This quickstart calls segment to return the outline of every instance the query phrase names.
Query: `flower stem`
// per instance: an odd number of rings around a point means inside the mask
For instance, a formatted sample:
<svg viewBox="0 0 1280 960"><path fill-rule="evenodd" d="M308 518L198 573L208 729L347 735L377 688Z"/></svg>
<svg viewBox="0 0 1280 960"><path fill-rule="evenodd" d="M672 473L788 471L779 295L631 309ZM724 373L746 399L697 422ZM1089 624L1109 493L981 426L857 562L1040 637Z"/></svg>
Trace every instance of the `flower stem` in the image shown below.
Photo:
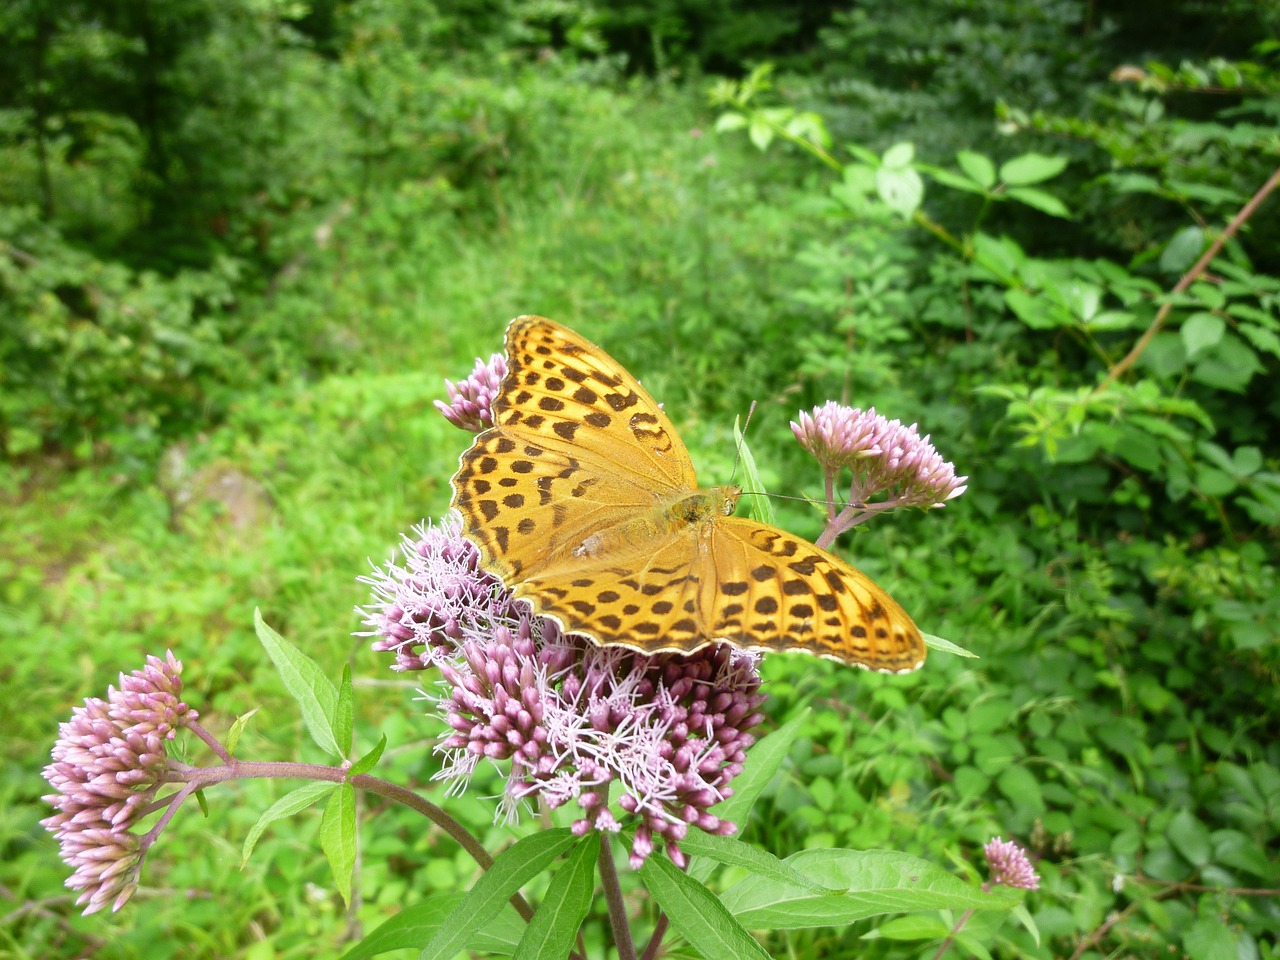
<svg viewBox="0 0 1280 960"><path fill-rule="evenodd" d="M608 906L610 921L619 960L637 960L626 911L626 907L613 858L613 849L609 836L605 835L600 846L599 867L603 888Z"/></svg>

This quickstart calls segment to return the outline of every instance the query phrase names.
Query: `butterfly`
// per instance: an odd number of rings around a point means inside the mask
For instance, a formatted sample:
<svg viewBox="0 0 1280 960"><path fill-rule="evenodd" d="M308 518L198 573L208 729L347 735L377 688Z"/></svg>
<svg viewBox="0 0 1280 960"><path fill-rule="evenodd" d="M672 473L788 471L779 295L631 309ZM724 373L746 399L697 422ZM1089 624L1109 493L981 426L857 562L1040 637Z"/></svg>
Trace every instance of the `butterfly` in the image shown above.
<svg viewBox="0 0 1280 960"><path fill-rule="evenodd" d="M699 487L689 454L666 414L634 377L600 347L562 325L537 316L521 316L510 322L505 340L508 369L492 406L493 426L477 435L452 480L452 507L461 515L464 533L479 549L482 566L539 614L602 645L619 645L642 653L693 652L715 642L755 651L800 651L880 672L904 673L922 666L926 650L920 631L898 603L868 577L834 555L779 528L733 514L741 492L738 486Z"/></svg>

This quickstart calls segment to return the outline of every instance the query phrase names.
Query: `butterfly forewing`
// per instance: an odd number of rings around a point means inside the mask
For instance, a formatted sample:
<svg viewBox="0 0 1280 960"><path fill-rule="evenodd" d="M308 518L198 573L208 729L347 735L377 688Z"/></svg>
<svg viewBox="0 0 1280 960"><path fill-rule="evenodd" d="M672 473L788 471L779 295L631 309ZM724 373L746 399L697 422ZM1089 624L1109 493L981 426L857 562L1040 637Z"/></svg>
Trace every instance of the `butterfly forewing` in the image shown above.
<svg viewBox="0 0 1280 960"><path fill-rule="evenodd" d="M464 531L479 548L483 565L540 614L606 645L621 645L643 652L691 652L716 641L756 650L797 650L880 671L902 672L918 668L926 656L923 639L909 615L873 581L830 553L774 527L704 507L736 500L736 487L697 492L691 459L666 416L632 376L598 347L568 329L539 317L520 317L509 326L506 341L509 369L493 405L495 426L479 435L453 478L453 505L463 517Z"/></svg>

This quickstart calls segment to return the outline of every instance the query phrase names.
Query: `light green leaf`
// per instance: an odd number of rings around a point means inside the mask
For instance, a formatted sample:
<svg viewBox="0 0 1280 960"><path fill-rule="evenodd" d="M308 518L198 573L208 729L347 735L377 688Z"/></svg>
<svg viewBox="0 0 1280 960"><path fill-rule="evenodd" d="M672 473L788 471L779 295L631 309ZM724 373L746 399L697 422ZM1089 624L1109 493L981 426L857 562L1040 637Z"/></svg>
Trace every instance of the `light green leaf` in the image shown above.
<svg viewBox="0 0 1280 960"><path fill-rule="evenodd" d="M768 955L760 945L707 888L678 868L666 857L656 853L649 857L639 872L641 881L670 920L672 928L678 933L706 960L769 960Z"/></svg>
<svg viewBox="0 0 1280 960"><path fill-rule="evenodd" d="M320 799L338 787L337 783L321 781L313 781L293 790L277 801L262 814L251 828L243 844L241 866L245 865L258 841L272 823L291 816L313 805Z"/></svg>
<svg viewBox="0 0 1280 960"><path fill-rule="evenodd" d="M353 763L348 773L352 777L363 774L374 768L385 750L387 743L387 738L385 733L373 749Z"/></svg>
<svg viewBox="0 0 1280 960"><path fill-rule="evenodd" d="M335 738L344 758L350 752L353 740L354 693L352 684L350 663L343 665L342 677L339 686L339 694L333 725Z"/></svg>
<svg viewBox="0 0 1280 960"><path fill-rule="evenodd" d="M962 150L957 153L956 158L958 164L967 176L985 190L988 190L996 184L996 172L992 161L984 155L975 152Z"/></svg>
<svg viewBox="0 0 1280 960"><path fill-rule="evenodd" d="M359 960L397 949L419 949L436 935L449 915L465 897L465 893L450 892L431 895L405 908L381 925L343 955L342 960ZM472 938L468 947L488 954L510 956L526 931L526 925L511 905L507 903L498 916L487 922L483 933Z"/></svg>
<svg viewBox="0 0 1280 960"><path fill-rule="evenodd" d="M1036 153L1027 153L1010 160L1001 165L999 173L1001 180L1013 186L1026 186L1043 182L1057 176L1064 170L1068 162L1066 158L1057 156L1048 156Z"/></svg>
<svg viewBox="0 0 1280 960"><path fill-rule="evenodd" d="M1180 275L1186 272L1203 253L1206 243L1205 233L1200 226L1187 226L1178 231L1168 242L1161 253L1159 261L1160 268L1167 272Z"/></svg>
<svg viewBox="0 0 1280 960"><path fill-rule="evenodd" d="M255 707L247 713L238 716L229 729L224 745L229 754L234 755L240 738L248 723L261 707Z"/></svg>
<svg viewBox="0 0 1280 960"><path fill-rule="evenodd" d="M807 720L810 711L805 709L750 748L742 773L735 779L733 796L712 807L710 812L721 819L740 825L744 825L755 802L788 755L794 742ZM705 880L715 867L713 861L694 857L687 871L695 880Z"/></svg>
<svg viewBox="0 0 1280 960"><path fill-rule="evenodd" d="M350 903L353 871L356 857L356 845L355 792L350 783L342 783L330 796L321 822L320 837L321 846L330 864L336 886L345 903Z"/></svg>
<svg viewBox="0 0 1280 960"><path fill-rule="evenodd" d="M714 128L717 133L730 132L745 128L749 122L746 116L737 112L727 112L720 115L717 120Z"/></svg>
<svg viewBox="0 0 1280 960"><path fill-rule="evenodd" d="M562 960L572 952L577 933L591 905L594 889L595 866L600 848L600 834L592 831L576 845L551 881L540 906L532 919L513 956L513 960Z"/></svg>
<svg viewBox="0 0 1280 960"><path fill-rule="evenodd" d="M743 469L744 477L742 487L748 493L754 495L749 498L750 513L754 518L771 525L775 524L775 512L772 500L768 497L767 492L760 478L754 458L747 444L740 428L738 418L735 417L733 430L735 443Z"/></svg>
<svg viewBox="0 0 1280 960"><path fill-rule="evenodd" d="M914 159L914 145L909 142L900 142L890 147L884 152L881 162L883 167L893 170L902 170L908 168Z"/></svg>
<svg viewBox="0 0 1280 960"><path fill-rule="evenodd" d="M919 207L923 199L924 185L918 173L910 168L898 169L883 167L876 171L876 180L877 192L883 202L893 210L904 217L910 217Z"/></svg>
<svg viewBox="0 0 1280 960"><path fill-rule="evenodd" d="M1022 187L1010 187L1004 195L1042 212L1052 216L1064 219L1071 219L1071 214L1069 208L1055 196L1044 191L1032 188Z"/></svg>
<svg viewBox="0 0 1280 960"><path fill-rule="evenodd" d="M864 938L866 939L919 940L939 940L946 936L951 929L937 915L923 914L914 914L895 918L879 925Z"/></svg>
<svg viewBox="0 0 1280 960"><path fill-rule="evenodd" d="M980 659L979 655L946 639L925 633L923 637L927 647L938 651L968 658Z"/></svg>
<svg viewBox="0 0 1280 960"><path fill-rule="evenodd" d="M1211 917L1201 917L1193 922L1183 937L1183 946L1190 960L1220 960L1237 957L1237 935L1218 919Z"/></svg>
<svg viewBox="0 0 1280 960"><path fill-rule="evenodd" d="M338 692L317 664L265 623L259 610L255 609L254 622L257 635L280 675L286 689L299 705L304 723L313 740L329 755L340 758L344 755L335 738L332 722L337 710Z"/></svg>
<svg viewBox="0 0 1280 960"><path fill-rule="evenodd" d="M750 877L731 888L721 898L724 904L743 924L751 928L788 929L845 924L881 914L940 909L1011 909L1019 898L1000 889L987 894L925 860L890 851L857 851L837 849L815 849L794 854L783 862L822 886L834 889L845 888L848 892L824 894L759 877Z"/></svg>
<svg viewBox="0 0 1280 960"><path fill-rule="evenodd" d="M522 839L498 857L494 864L479 879L442 925L441 929L423 950L419 960L450 960L470 942L472 934L494 917L523 884L541 872L579 840L566 828L557 828L532 835Z"/></svg>
<svg viewBox="0 0 1280 960"><path fill-rule="evenodd" d="M1220 343L1226 331L1226 324L1223 318L1215 314L1204 312L1198 312L1186 318L1180 328L1180 333L1188 359L1192 359L1204 351Z"/></svg>
<svg viewBox="0 0 1280 960"><path fill-rule="evenodd" d="M769 877L780 882L824 893L832 892L793 869L771 854L755 846L730 837L707 834L699 830L692 830L681 842L680 847L687 855L706 857L719 863L745 867L754 875Z"/></svg>
<svg viewBox="0 0 1280 960"><path fill-rule="evenodd" d="M1039 783L1026 768L1019 766L1007 766L997 777L997 787L1012 803L1024 810L1036 813L1041 813L1046 809Z"/></svg>
<svg viewBox="0 0 1280 960"><path fill-rule="evenodd" d="M1188 862L1197 867L1202 867L1210 862L1212 855L1212 845L1209 832L1205 825L1185 808L1178 811L1169 823L1167 834L1170 843Z"/></svg>
<svg viewBox="0 0 1280 960"><path fill-rule="evenodd" d="M751 122L748 132L749 138L754 145L762 151L767 149L775 135L773 127L768 123L761 120L756 120Z"/></svg>

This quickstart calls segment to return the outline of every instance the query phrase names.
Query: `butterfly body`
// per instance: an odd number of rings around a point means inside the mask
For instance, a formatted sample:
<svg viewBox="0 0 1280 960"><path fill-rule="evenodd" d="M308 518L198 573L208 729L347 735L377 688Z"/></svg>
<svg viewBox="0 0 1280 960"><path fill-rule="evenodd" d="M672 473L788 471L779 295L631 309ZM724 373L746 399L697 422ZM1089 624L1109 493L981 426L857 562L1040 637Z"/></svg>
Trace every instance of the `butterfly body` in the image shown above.
<svg viewBox="0 0 1280 960"><path fill-rule="evenodd" d="M479 547L482 565L537 612L604 645L621 645L644 653L691 652L716 641L754 650L797 650L885 672L906 672L923 663L925 646L917 628L901 607L871 580L835 556L778 528L732 515L741 490L734 486L699 488L690 458L665 413L628 372L598 347L567 328L536 316L513 320L507 332L508 371L493 406L494 426L477 436L453 479L453 505L463 517L464 532Z"/></svg>

